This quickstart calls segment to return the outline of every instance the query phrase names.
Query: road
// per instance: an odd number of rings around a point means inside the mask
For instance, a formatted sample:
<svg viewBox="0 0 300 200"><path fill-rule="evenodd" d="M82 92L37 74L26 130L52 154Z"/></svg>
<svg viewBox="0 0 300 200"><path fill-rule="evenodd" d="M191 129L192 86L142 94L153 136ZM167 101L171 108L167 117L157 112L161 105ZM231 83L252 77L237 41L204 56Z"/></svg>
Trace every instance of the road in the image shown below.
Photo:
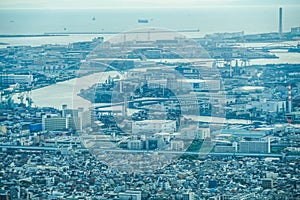
<svg viewBox="0 0 300 200"><path fill-rule="evenodd" d="M19 150L17 149L24 150L35 150L50 151L57 151L60 149L56 147L48 147L32 146L23 146L7 145L0 145L0 149L1 149L3 150L1 151L10 149L13 150Z"/></svg>
<svg viewBox="0 0 300 200"><path fill-rule="evenodd" d="M174 151L170 151L162 150L156 151L150 150L152 151L142 150L128 150L110 149L106 149L102 150L105 152L109 152L128 153L149 153L168 154L180 154L195 155L206 156L204 155L219 156L229 156L244 157L248 156L263 157L282 157L282 154L255 153L224 153L206 152L192 152Z"/></svg>
<svg viewBox="0 0 300 200"><path fill-rule="evenodd" d="M280 158L284 156L282 154L278 154L270 153L271 154L265 153L225 153L205 152L192 152L174 151L158 150L160 151L150 150L152 151L144 150L133 150L113 149L102 149L103 152L128 153L143 153L147 154L147 153L168 154L174 154L183 155L181 154L190 155L196 155L203 156L207 155L214 156L225 156L246 157L250 156L257 157L276 157ZM2 149L2 151L10 149L13 150L31 150L52 151L60 151L61 149L62 148L54 147L49 147L29 146L25 146L5 145L0 145L0 149ZM292 155L294 156L289 156L287 157L300 158L300 156L298 155Z"/></svg>

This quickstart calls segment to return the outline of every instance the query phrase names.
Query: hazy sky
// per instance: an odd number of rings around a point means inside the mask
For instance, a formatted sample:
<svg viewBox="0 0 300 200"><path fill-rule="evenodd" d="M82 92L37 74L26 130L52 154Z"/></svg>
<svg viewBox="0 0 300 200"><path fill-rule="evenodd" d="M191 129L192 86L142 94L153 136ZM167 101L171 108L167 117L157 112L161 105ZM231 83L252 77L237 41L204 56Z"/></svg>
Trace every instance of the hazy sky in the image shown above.
<svg viewBox="0 0 300 200"><path fill-rule="evenodd" d="M121 9L128 8L192 8L210 6L291 6L300 5L300 0L0 0L0 9L84 9L123 8Z"/></svg>

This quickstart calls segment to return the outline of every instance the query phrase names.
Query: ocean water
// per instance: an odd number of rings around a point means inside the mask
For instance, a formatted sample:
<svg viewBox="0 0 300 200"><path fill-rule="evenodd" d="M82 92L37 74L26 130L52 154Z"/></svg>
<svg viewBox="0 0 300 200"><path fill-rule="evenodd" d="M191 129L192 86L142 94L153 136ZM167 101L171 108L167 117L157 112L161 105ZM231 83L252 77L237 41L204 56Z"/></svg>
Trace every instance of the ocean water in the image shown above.
<svg viewBox="0 0 300 200"><path fill-rule="evenodd" d="M46 10L28 9L10 10L0 9L0 34L42 34L52 32L106 32L110 31L123 32L129 31L140 28L146 28L153 27L174 30L199 30L199 32L186 32L181 34L191 38L201 37L206 34L218 32L233 32L244 31L246 34L278 31L278 7L273 6L263 7L241 7L212 7L189 9L111 9L85 10ZM0 37L0 43L6 43L10 45L29 45L36 46L49 43L54 44L67 44L79 41L87 41L99 36L103 36L105 40L111 39L112 35L91 34L93 35L75 35L51 37L31 37L33 38L24 37L8 38ZM290 28L300 26L300 6L287 6L283 8L283 30L286 32L290 31ZM138 19L147 19L150 23L138 23ZM0 48L4 48L8 45L0 45Z"/></svg>
<svg viewBox="0 0 300 200"><path fill-rule="evenodd" d="M174 30L191 29L198 29L201 31L197 34L203 35L207 33L220 32L229 32L244 31L247 33L273 32L278 31L278 7L273 6L263 7L240 7L212 7L189 9L117 9L83 10L30 10L26 9L14 10L0 10L0 34L42 34L46 32L83 31L126 31L138 28L149 27L154 27L165 28ZM283 31L290 31L290 27L300 26L300 6L287 6L283 8ZM138 23L138 19L148 19L150 22L146 24Z"/></svg>

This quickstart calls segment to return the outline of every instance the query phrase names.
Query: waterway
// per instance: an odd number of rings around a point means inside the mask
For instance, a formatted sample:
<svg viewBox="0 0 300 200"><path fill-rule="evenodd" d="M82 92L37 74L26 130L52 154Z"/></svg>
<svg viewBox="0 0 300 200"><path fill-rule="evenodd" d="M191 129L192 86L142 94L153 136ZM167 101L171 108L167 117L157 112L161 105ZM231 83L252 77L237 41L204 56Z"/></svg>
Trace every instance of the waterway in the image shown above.
<svg viewBox="0 0 300 200"><path fill-rule="evenodd" d="M81 107L85 109L92 107L91 103L85 99L81 98L78 94L81 89L86 89L95 84L96 83L105 81L109 75L113 76L117 74L117 72L105 72L101 73L97 73L90 75L61 82L41 88L33 90L30 95L33 101L33 106L42 107L53 107L61 110L62 105L66 105L70 108L77 108ZM17 94L12 98L17 102L19 94Z"/></svg>
<svg viewBox="0 0 300 200"><path fill-rule="evenodd" d="M254 59L250 60L250 64L253 65L258 65L275 64L300 64L300 53L284 52L276 52L275 55L279 57L280 58L270 59Z"/></svg>
<svg viewBox="0 0 300 200"><path fill-rule="evenodd" d="M62 105L65 104L70 108L77 108L81 107L87 109L93 106L90 102L77 95L81 89L86 89L96 83L102 82L106 80L110 76L115 76L119 73L115 72L104 72L98 73L61 82L45 87L34 90L31 93L31 97L33 101L33 105L39 107L53 107L61 110ZM218 123L241 124L249 124L252 122L248 120L234 119L225 120L227 119L213 117L201 116L192 117L199 121L207 122L209 123L213 121ZM14 95L14 100L18 101L18 95Z"/></svg>

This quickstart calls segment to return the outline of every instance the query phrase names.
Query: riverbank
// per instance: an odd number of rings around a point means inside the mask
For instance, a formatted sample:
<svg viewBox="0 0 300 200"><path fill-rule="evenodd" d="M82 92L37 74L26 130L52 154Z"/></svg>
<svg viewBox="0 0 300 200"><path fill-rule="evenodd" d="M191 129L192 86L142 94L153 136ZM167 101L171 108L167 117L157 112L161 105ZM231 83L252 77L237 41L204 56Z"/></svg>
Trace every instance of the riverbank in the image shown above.
<svg viewBox="0 0 300 200"><path fill-rule="evenodd" d="M93 105L90 102L82 98L78 95L81 89L86 89L90 87L97 82L101 82L106 80L108 76L118 72L102 72L98 73L95 73L87 75L82 75L81 77L77 77L69 80L60 82L40 88L37 88L31 91L31 98L35 106L42 107L53 107L59 109L61 109L62 104L66 104L70 108L75 108L82 107L87 109ZM15 96L14 99L18 99Z"/></svg>

